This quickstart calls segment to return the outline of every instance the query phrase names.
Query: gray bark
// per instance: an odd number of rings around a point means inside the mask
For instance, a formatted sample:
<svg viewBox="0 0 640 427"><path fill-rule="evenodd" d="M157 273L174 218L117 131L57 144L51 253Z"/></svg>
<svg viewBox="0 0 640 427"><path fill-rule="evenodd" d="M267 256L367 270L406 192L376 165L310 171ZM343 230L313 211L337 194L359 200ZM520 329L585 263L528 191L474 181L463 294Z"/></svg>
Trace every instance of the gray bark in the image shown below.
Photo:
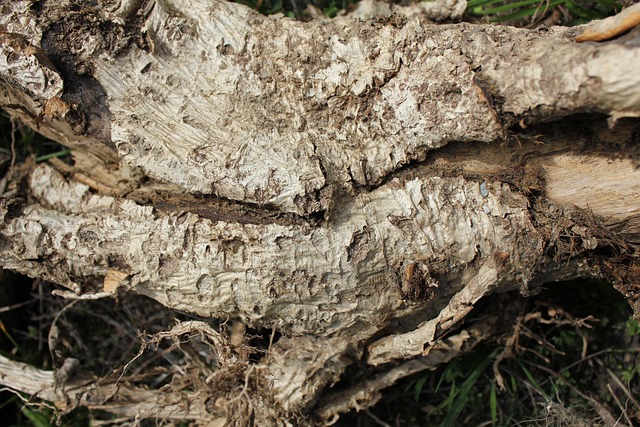
<svg viewBox="0 0 640 427"><path fill-rule="evenodd" d="M637 311L637 246L640 241L640 180L638 144L640 101L638 32L604 43L576 43L574 38L589 28L522 29L465 24L435 25L427 21L461 13L459 2L434 3L420 12L367 20L363 5L351 16L302 24L280 16L266 18L236 3L171 1L106 2L99 8L82 3L13 1L2 4L0 105L13 115L74 150L74 166L55 162L15 170L13 184L26 183L19 193L6 192L0 207L0 262L3 267L64 285L67 298L101 298L125 291L147 295L167 306L212 318L235 319L248 326L275 329L284 335L260 362L221 360L220 371L241 369L241 394L224 396L203 389L185 398L194 404L181 411L166 410L162 416L232 419L232 407L241 403L265 423L301 415L327 422L347 410L374 404L377 392L402 377L447 361L491 335L490 323L461 327L476 303L490 294L515 290L530 295L544 282L579 277L603 277L612 281ZM1 383L58 402L67 400L100 408L88 395L91 385L78 385L72 396L51 388L51 373L41 373L42 392L7 376ZM377 376L336 395L324 392L356 361L380 367ZM128 416L133 405L164 405L163 401L131 386L107 407ZM223 354L230 344L202 325L187 325L210 337L213 351ZM204 404L212 395L222 399L217 407ZM251 403L271 401L269 410Z"/></svg>

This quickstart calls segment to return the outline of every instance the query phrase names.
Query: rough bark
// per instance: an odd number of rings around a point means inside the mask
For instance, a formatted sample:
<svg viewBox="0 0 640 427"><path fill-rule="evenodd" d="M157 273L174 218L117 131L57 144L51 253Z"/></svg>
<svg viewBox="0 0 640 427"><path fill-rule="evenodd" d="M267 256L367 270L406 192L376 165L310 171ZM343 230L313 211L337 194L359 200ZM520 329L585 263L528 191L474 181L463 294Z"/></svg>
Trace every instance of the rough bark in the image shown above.
<svg viewBox="0 0 640 427"><path fill-rule="evenodd" d="M26 165L12 176L15 196L1 199L0 258L3 267L64 285L69 298L99 298L129 291L150 296L166 306L209 317L235 319L255 328L272 328L283 334L263 360L226 368L242 373L242 397L230 397L218 409L206 404L208 390L185 398L194 405L162 415L205 420L244 399L262 422L297 416L331 420L344 411L373 404L377 392L402 376L443 363L491 334L486 325L462 326L477 302L491 294L516 290L530 295L544 282L583 276L611 279L638 313L637 246L640 241L640 179L638 141L640 130L640 51L637 30L607 43L575 43L586 28L523 29L465 24L433 25L422 15L356 20L353 16L303 23L280 17L263 17L242 6L223 1L106 1L100 8L80 2L16 1L2 3L0 63L0 106L49 137L74 149L74 164ZM377 373L373 378L334 395L326 388L340 380L347 367L357 362ZM95 401L51 390L50 373L40 373L44 398L100 406ZM123 399L164 406L156 397L125 387L109 408L115 411ZM7 376L1 382L33 394L35 389ZM269 411L250 404L261 400L273 404ZM451 16L460 4L445 2ZM222 351L227 344L217 341L213 347Z"/></svg>

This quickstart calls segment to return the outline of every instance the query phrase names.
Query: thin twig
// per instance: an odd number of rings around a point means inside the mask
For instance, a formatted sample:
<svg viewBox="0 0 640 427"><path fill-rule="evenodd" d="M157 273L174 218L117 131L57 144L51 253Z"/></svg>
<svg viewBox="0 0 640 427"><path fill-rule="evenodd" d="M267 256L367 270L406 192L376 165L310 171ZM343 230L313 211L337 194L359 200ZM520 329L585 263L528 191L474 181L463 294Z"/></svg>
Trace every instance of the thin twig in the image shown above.
<svg viewBox="0 0 640 427"><path fill-rule="evenodd" d="M91 421L91 425L96 427L101 426L123 425L127 422L131 420L131 417L119 417L121 418L117 418L108 420L98 420L92 419Z"/></svg>
<svg viewBox="0 0 640 427"><path fill-rule="evenodd" d="M629 391L627 386L625 386L619 378L611 369L607 367L606 370L607 372L616 384L626 395L631 402L635 405L636 409L640 411L640 405L638 402Z"/></svg>
<svg viewBox="0 0 640 427"><path fill-rule="evenodd" d="M54 351L56 344L58 331L57 323L60 318L65 312L71 308L76 304L78 300L74 300L61 309L55 316L51 324L48 335L47 340L51 357L52 365L55 365L56 357Z"/></svg>
<svg viewBox="0 0 640 427"><path fill-rule="evenodd" d="M607 388L610 394L611 395L618 406L621 412L621 414L626 420L629 426L633 426L633 424L630 418L629 417L628 418L626 405L623 406L619 399L613 390L610 384L608 382L607 387Z"/></svg>
<svg viewBox="0 0 640 427"><path fill-rule="evenodd" d="M274 339L276 330L274 325L274 327L272 327L272 331L270 337L268 349L268 353L269 352L271 351Z"/></svg>
<svg viewBox="0 0 640 427"><path fill-rule="evenodd" d="M391 425L383 421L369 410L370 409L366 409L364 412L370 417L378 424L384 427L392 427Z"/></svg>
<svg viewBox="0 0 640 427"><path fill-rule="evenodd" d="M550 374L558 379L566 386L574 392L580 396L586 401L590 403L599 415L604 419L613 419L613 417L606 408L594 399L581 392L579 389L572 384L563 376L557 372L545 366L534 363L523 361L523 363L533 366L537 368Z"/></svg>
<svg viewBox="0 0 640 427"><path fill-rule="evenodd" d="M8 312L9 311L28 305L34 302L33 300L27 300L29 301L25 301L11 305L0 307L0 313Z"/></svg>
<svg viewBox="0 0 640 427"><path fill-rule="evenodd" d="M584 357L579 360L576 361L567 366L563 367L559 372L561 374L577 365L578 365L593 358L608 352L615 352L616 350L609 348L608 349L604 349Z"/></svg>
<svg viewBox="0 0 640 427"><path fill-rule="evenodd" d="M25 405L28 405L41 407L45 407L54 411L58 411L58 408L50 404L43 400L36 402L32 400L33 395L27 399L21 391L8 387L0 387L0 393L5 391L13 393L17 397L24 402Z"/></svg>
<svg viewBox="0 0 640 427"><path fill-rule="evenodd" d="M141 357L147 347L147 342L144 340L142 340L142 344L137 354L127 363L125 365L122 369L122 371L120 375L114 384L113 387L112 391L115 391L119 382L120 382L129 366L140 357Z"/></svg>

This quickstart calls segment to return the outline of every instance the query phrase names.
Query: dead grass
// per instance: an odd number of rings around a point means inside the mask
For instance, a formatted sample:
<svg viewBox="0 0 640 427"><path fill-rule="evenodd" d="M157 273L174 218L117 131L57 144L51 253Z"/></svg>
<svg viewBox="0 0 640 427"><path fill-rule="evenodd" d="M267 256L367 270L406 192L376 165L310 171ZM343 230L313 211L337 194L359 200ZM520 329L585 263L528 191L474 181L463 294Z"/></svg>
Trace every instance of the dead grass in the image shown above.
<svg viewBox="0 0 640 427"><path fill-rule="evenodd" d="M149 298L125 294L115 299L69 301L51 294L55 285L3 272L6 279L0 287L7 294L0 302L0 310L4 353L15 359L46 369L58 368L61 384L84 379L103 384L125 384L144 387L168 395L190 392L201 393L212 416L243 426L258 407L269 403L265 384L254 363L266 355L268 348L277 338L272 331L247 331L237 323L223 323L167 309ZM114 416L94 410L89 415L72 405L61 411L45 410L53 423L61 421L65 425L87 425L90 419L94 426L109 422ZM6 409L15 411L5 419L16 419L16 425L27 425L21 399L9 403ZM31 293L18 292L19 287L31 287ZM74 421L73 413L82 415L78 424ZM169 423L157 420L158 426Z"/></svg>

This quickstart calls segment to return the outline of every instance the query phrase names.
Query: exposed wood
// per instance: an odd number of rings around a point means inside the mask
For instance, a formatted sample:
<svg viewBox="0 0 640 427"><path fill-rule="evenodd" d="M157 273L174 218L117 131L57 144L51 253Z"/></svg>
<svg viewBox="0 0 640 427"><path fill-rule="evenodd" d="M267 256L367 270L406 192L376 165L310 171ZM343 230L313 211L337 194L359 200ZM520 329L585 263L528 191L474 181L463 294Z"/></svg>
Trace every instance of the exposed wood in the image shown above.
<svg viewBox="0 0 640 427"><path fill-rule="evenodd" d="M630 159L612 159L611 157L570 154L560 154L551 158L544 166L547 196L561 205L574 205L594 213L605 219L610 226L621 229L629 236L634 235L636 239L640 238L639 218L640 214L640 179L637 162Z"/></svg>
<svg viewBox="0 0 640 427"><path fill-rule="evenodd" d="M591 22L585 26L581 33L576 37L576 41L580 42L591 41L597 41L597 42L609 40L626 32L640 24L640 4L635 4L625 9L615 16L604 19Z"/></svg>

